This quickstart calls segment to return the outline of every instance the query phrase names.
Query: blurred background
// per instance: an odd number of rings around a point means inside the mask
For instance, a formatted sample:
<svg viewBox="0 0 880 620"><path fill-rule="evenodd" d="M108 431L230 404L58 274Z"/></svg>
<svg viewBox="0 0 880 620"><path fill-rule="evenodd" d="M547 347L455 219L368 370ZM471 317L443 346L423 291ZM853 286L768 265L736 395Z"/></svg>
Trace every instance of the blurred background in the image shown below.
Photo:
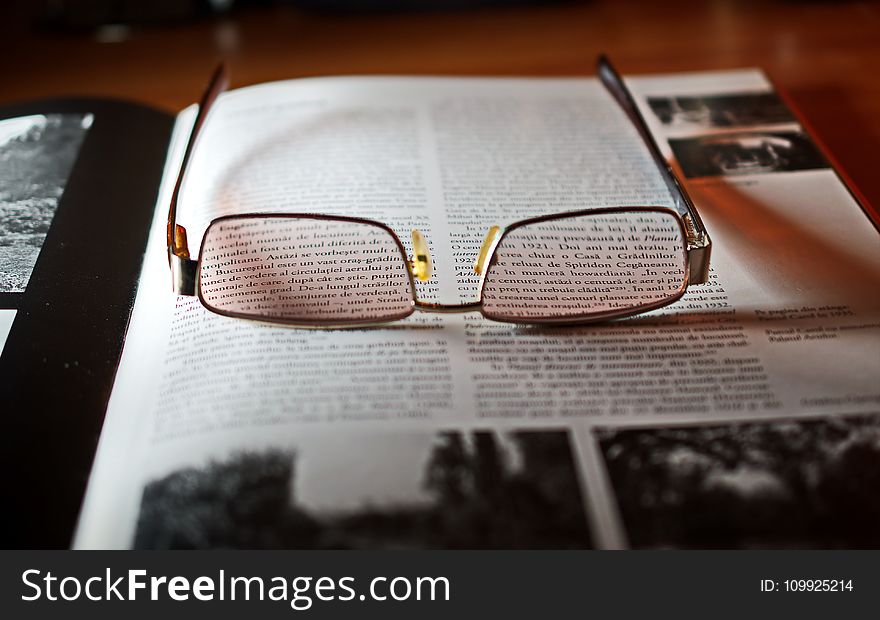
<svg viewBox="0 0 880 620"><path fill-rule="evenodd" d="M590 75L597 52L605 51L625 73L667 72L761 66L791 97L824 142L872 203L880 203L880 176L875 173L880 145L880 46L880 3L864 1L726 0L689 1L579 0L531 2L512 0L3 0L0 10L0 104L56 96L83 95L129 98L173 112L196 100L215 62L222 57L229 63L234 86L313 75L354 74L526 75L537 76Z"/></svg>

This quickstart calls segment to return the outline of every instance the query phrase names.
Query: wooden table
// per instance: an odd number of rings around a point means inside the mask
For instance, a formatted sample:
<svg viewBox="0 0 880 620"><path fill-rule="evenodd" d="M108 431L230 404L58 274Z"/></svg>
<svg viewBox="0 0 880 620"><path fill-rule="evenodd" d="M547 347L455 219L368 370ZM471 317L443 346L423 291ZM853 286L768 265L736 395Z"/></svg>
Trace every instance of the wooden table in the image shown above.
<svg viewBox="0 0 880 620"><path fill-rule="evenodd" d="M308 13L286 6L245 9L228 18L187 24L135 29L121 42L101 42L91 35L33 33L21 23L4 19L0 47L0 103L58 95L93 95L129 98L174 111L194 101L218 57L229 60L234 86L310 75L392 73L415 74L590 75L597 52L605 50L625 73L659 72L760 66L786 91L833 154L873 205L880 201L880 3L736 0L640 2L616 0L596 0L521 7L448 12L420 12L366 15Z"/></svg>

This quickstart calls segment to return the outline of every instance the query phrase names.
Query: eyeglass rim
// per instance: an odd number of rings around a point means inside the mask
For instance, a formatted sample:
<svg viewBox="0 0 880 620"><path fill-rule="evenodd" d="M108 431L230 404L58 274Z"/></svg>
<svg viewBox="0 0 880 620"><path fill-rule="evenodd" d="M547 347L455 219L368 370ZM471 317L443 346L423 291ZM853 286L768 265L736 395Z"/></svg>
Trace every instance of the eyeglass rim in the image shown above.
<svg viewBox="0 0 880 620"><path fill-rule="evenodd" d="M535 325L580 325L618 319L645 313L676 302L685 294L689 283L689 249L682 215L677 210L663 206L616 206L584 209L538 216L520 220L505 226L493 242L487 257L487 267L480 276L477 301L455 305L435 304L419 301L411 262L399 237L391 227L384 223L373 219L350 216L308 213L266 213L236 214L221 216L210 221L202 236L195 272L195 293L203 307L216 314L227 317L304 329L338 329L386 326L410 317L416 310L442 312L442 308L449 308L451 312L462 311L477 311L486 319L501 323ZM203 295L201 285L201 270L205 246L210 229L220 222L243 219L305 219L348 222L378 227L390 235L394 241L406 268L411 298L411 304L406 311L390 318L354 320L342 322L316 319L288 319L254 315L220 309L207 303ZM572 316L524 319L497 318L485 312L483 298L486 281L495 253L501 242L510 232L524 226L549 221L594 215L635 212L658 212L672 216L678 226L682 241L684 272L683 282L676 294L660 301L631 308Z"/></svg>
<svg viewBox="0 0 880 620"><path fill-rule="evenodd" d="M671 304L681 299L686 292L689 284L690 272L689 248L682 214L675 209L663 206L639 206L633 205L584 209L534 217L518 221L505 227L494 242L487 263L487 267L481 276L479 294L479 311L485 318L493 321L516 324L539 325L580 325L599 322L642 314ZM562 317L551 317L540 319L525 319L497 318L485 311L483 297L487 277L492 267L492 260L499 245L509 233L521 227L554 220L597 215L607 215L617 213L635 213L633 212L661 213L672 216L678 227L682 242L684 273L682 284L674 295L659 301L622 310L617 310Z"/></svg>
<svg viewBox="0 0 880 620"><path fill-rule="evenodd" d="M417 303L415 283L411 266L404 247L398 236L388 225L378 221L365 218L308 213L254 213L222 216L211 220L202 236L197 262L195 288L196 295L203 307L210 311L223 316L279 325L309 329L332 329L381 326L396 322L407 318L415 312ZM236 312L221 310L206 303L201 288L201 269L206 241L209 237L208 233L213 226L221 222L240 219L279 219L307 219L327 221L340 221L379 227L390 235L394 241L406 268L411 299L411 303L406 311L391 318L378 320L368 319L348 321L343 323L317 319L299 319L291 321L287 319L259 316Z"/></svg>

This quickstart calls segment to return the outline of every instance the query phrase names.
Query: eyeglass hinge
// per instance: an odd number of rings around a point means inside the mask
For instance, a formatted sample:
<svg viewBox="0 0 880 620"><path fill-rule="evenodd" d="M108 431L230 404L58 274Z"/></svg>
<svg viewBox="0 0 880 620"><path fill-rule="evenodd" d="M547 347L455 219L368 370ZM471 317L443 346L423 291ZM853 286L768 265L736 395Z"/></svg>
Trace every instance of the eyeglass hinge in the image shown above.
<svg viewBox="0 0 880 620"><path fill-rule="evenodd" d="M198 262L191 259L175 255L169 249L169 260L171 268L173 291L179 295L196 296L195 286Z"/></svg>
<svg viewBox="0 0 880 620"><path fill-rule="evenodd" d="M704 233L697 231L693 221L689 214L684 214L682 217L684 224L685 233L689 248L700 248L708 246L708 236Z"/></svg>

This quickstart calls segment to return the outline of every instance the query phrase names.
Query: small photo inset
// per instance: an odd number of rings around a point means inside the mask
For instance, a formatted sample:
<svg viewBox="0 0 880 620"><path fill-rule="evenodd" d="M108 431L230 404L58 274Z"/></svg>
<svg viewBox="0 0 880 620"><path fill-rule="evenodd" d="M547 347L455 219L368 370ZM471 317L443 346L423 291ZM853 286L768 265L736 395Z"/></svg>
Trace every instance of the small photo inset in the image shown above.
<svg viewBox="0 0 880 620"><path fill-rule="evenodd" d="M669 139L670 146L685 176L689 178L716 176L733 176L798 171L828 168L829 164L806 133L799 131L786 132L752 132L704 136L693 138Z"/></svg>
<svg viewBox="0 0 880 620"><path fill-rule="evenodd" d="M566 430L481 431L473 432L427 430L374 433L341 433L309 435L294 441L295 447L244 452L194 467L182 468L147 484L143 494L133 547L143 549L241 548L256 549L523 548L591 548L591 544L570 435Z"/></svg>
<svg viewBox="0 0 880 620"><path fill-rule="evenodd" d="M21 293L25 290L47 234L85 135L94 120L91 114L41 114L0 120L0 293Z"/></svg>
<svg viewBox="0 0 880 620"><path fill-rule="evenodd" d="M630 545L635 548L880 548L880 418L880 414L795 421L778 421L672 428L597 430L597 436Z"/></svg>
<svg viewBox="0 0 880 620"><path fill-rule="evenodd" d="M652 111L662 124L671 127L700 128L725 127L742 127L797 122L792 113L775 92L760 92L723 95L665 97L648 97L647 101Z"/></svg>

